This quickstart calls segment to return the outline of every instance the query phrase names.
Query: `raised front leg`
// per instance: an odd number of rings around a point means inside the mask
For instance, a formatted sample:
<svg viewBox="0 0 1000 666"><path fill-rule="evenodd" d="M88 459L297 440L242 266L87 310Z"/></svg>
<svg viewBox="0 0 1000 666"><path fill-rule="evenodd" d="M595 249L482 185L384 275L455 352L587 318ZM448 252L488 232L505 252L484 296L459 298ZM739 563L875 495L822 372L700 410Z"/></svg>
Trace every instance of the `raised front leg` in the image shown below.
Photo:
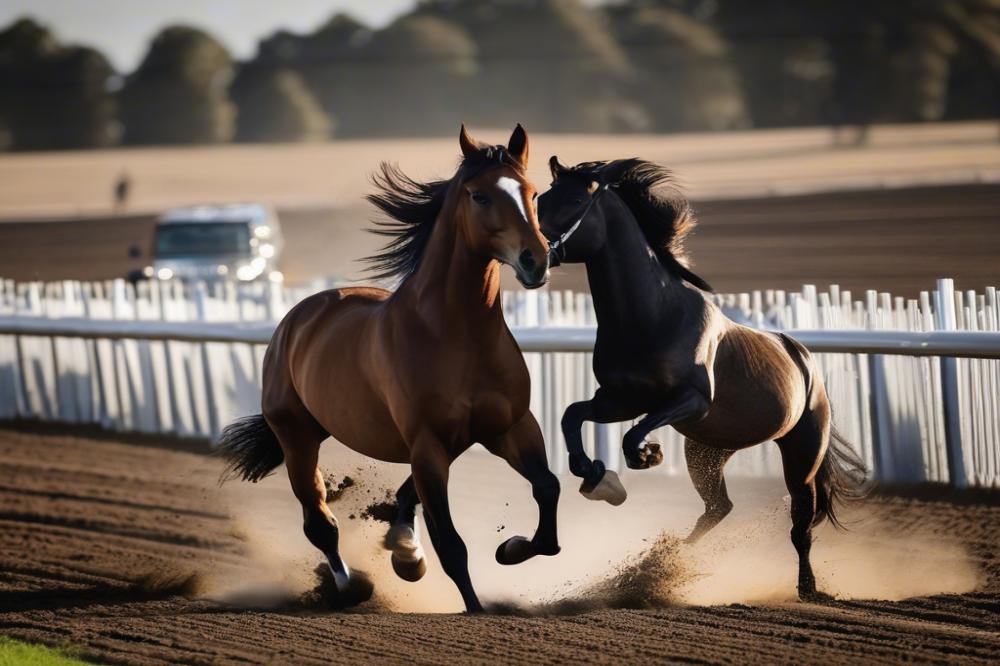
<svg viewBox="0 0 1000 666"><path fill-rule="evenodd" d="M637 416L639 412L610 398L606 391L599 389L593 399L570 404L564 413L561 424L569 457L570 470L574 475L583 479L579 491L589 499L607 501L614 505L620 505L628 497L616 473L606 470L604 462L599 460L592 461L584 450L582 438L582 426L585 421L607 423L623 421Z"/></svg>
<svg viewBox="0 0 1000 666"><path fill-rule="evenodd" d="M481 612L483 608L473 588L468 570L468 555L466 546L455 528L450 512L447 490L450 460L442 443L432 436L425 435L411 447L411 471L416 491L423 506L432 541L443 568L459 589L468 612Z"/></svg>
<svg viewBox="0 0 1000 666"><path fill-rule="evenodd" d="M499 546L496 552L496 559L500 564L511 565L520 563L536 555L557 555L560 550L557 537L557 508L560 491L559 481L549 469L543 436L534 416L529 411L512 429L502 436L484 444L489 451L505 460L520 474L531 483L533 496L539 508L538 525L534 535L530 540L522 536L511 537Z"/></svg>
<svg viewBox="0 0 1000 666"><path fill-rule="evenodd" d="M412 475L402 485L396 493L397 503L399 507L398 515L385 536L384 547L392 552L391 561L394 570L400 578L412 582L420 580L426 572L427 568L425 554L419 539L418 528L415 519L415 510L419 501Z"/></svg>
<svg viewBox="0 0 1000 666"><path fill-rule="evenodd" d="M645 469L660 464L664 458L659 444L645 442L645 438L655 429L675 423L698 419L704 416L709 406L709 400L701 393L695 389L688 389L658 411L649 413L630 429L623 437L623 453L629 468L636 469Z"/></svg>

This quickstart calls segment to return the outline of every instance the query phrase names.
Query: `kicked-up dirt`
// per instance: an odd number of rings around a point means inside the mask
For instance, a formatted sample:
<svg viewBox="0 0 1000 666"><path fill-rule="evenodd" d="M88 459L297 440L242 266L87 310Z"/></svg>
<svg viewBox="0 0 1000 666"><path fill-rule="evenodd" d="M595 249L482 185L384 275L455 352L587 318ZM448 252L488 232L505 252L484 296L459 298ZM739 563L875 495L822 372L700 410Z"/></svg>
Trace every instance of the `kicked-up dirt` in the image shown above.
<svg viewBox="0 0 1000 666"><path fill-rule="evenodd" d="M825 604L799 603L794 596L794 553L787 539L788 519L780 480L731 480L735 512L696 548L678 543L701 509L688 481L647 472L624 475L630 501L616 508L585 502L568 479L563 485L560 556L505 569L492 562L495 545L514 533L530 533L535 519L529 488L502 464L475 449L456 464L451 492L457 523L469 546L473 578L493 614L460 615L455 591L431 555L428 577L415 585L396 580L378 543L385 525L362 517L364 509L398 484L407 470L376 465L328 443L321 463L335 478L352 477L332 506L342 522L344 555L355 569L367 571L376 587L372 600L346 612L329 610L313 570L321 559L300 534L298 509L281 472L259 484L216 484L221 465L197 445L151 438L127 439L91 431L72 434L21 426L0 429L0 633L29 641L77 646L85 657L108 663L642 663L646 662L783 663L997 662L1000 657L1000 504L996 493L935 490L881 492L850 514L855 528L845 534L819 529L813 558L821 586L838 598Z"/></svg>

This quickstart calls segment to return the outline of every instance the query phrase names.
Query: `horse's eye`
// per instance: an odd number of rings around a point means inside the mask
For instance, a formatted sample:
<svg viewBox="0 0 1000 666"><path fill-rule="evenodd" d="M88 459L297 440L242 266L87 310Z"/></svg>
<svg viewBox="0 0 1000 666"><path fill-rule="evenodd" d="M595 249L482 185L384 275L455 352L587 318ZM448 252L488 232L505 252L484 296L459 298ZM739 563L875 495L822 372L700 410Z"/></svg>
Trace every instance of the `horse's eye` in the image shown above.
<svg viewBox="0 0 1000 666"><path fill-rule="evenodd" d="M583 203L584 203L584 199L579 197L577 198L572 199L572 203L575 205L579 205Z"/></svg>
<svg viewBox="0 0 1000 666"><path fill-rule="evenodd" d="M472 192L471 195L472 200L476 203L483 206L490 204L490 198L486 195L480 192Z"/></svg>

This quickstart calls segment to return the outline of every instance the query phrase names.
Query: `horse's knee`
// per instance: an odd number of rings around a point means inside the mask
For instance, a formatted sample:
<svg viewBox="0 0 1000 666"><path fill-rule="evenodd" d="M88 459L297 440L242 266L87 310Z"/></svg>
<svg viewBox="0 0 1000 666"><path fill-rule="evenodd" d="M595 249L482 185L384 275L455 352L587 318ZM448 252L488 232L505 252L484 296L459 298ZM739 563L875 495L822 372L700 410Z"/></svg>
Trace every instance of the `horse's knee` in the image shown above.
<svg viewBox="0 0 1000 666"><path fill-rule="evenodd" d="M552 473L547 471L540 479L535 481L532 485L532 491L534 499L540 504L551 503L557 502L560 494L560 485L557 477Z"/></svg>
<svg viewBox="0 0 1000 666"><path fill-rule="evenodd" d="M565 410L561 419L561 427L564 433L568 431L572 431L580 428L589 410L589 404L585 402L571 403Z"/></svg>

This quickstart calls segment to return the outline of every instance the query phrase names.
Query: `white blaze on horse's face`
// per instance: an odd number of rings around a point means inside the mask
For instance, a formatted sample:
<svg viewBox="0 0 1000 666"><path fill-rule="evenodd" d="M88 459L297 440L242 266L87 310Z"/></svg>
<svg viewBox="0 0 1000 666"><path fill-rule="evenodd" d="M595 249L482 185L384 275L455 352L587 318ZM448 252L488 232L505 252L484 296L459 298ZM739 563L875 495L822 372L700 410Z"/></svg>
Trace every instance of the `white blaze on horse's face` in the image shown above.
<svg viewBox="0 0 1000 666"><path fill-rule="evenodd" d="M501 176L497 181L496 185L501 190L510 196L513 200L522 216L526 224L530 224L524 204L521 183L516 179L506 176Z"/></svg>

